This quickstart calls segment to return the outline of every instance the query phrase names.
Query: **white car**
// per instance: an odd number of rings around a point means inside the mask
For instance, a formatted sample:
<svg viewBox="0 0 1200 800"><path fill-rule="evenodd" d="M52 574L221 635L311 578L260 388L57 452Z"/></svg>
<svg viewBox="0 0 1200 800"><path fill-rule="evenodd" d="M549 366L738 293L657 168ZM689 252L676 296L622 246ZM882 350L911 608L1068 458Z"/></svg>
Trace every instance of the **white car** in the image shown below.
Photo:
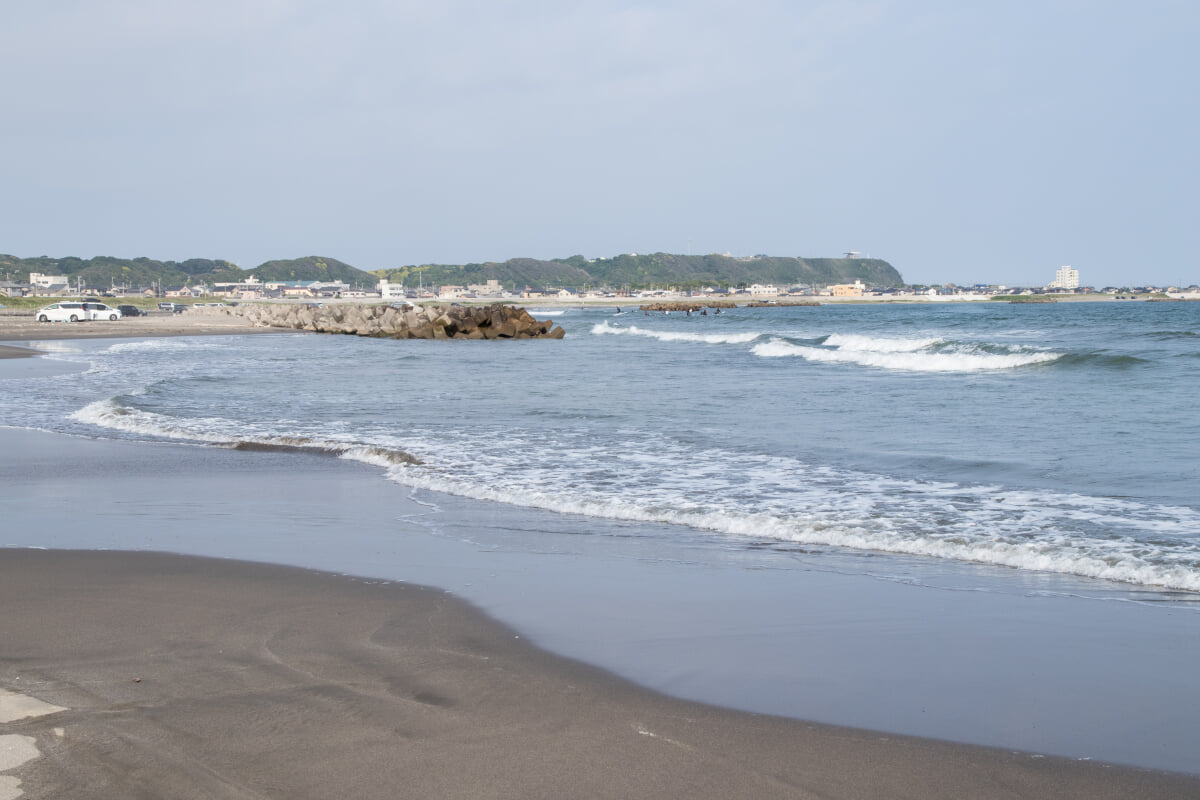
<svg viewBox="0 0 1200 800"><path fill-rule="evenodd" d="M118 320L121 315L119 311L103 303L93 302L60 302L39 309L35 314L35 318L40 322L75 322L85 320Z"/></svg>
<svg viewBox="0 0 1200 800"><path fill-rule="evenodd" d="M106 320L115 321L121 318L122 315L119 309L100 302L83 302L84 309L88 314L87 319L96 320Z"/></svg>

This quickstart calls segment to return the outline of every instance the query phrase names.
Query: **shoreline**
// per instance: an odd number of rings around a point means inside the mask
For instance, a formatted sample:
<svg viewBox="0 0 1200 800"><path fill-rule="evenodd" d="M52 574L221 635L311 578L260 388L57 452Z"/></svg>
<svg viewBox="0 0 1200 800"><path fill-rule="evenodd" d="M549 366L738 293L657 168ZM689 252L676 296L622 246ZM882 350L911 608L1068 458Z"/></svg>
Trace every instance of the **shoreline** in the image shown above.
<svg viewBox="0 0 1200 800"><path fill-rule="evenodd" d="M890 739L899 739L902 737L891 734L870 734L878 737L879 738ZM887 789L876 790L872 789L872 792L866 793L862 796L874 796L881 793L884 794L889 794ZM4 556L8 551L3 551L0 548L0 561L5 561ZM1001 750L993 751L988 751L988 748L978 748L986 752L997 752L999 753L1010 752ZM964 790L964 794L971 794L975 796L979 796L978 793L974 793L969 790ZM1133 768L1111 768L1123 770L1131 769L1141 772L1147 770L1137 770ZM257 329L257 332L273 332L269 329ZM131 476L124 480L139 480L138 477ZM55 585L55 581L51 579L47 583L47 585ZM13 450L13 456L10 458L17 458L16 454L17 450ZM136 610L132 610L131 615L136 616L137 614ZM0 688L13 688L10 686L0 685ZM1035 793L1029 796L1036 796L1040 793ZM935 740L918 740L919 741L937 741ZM66 338L81 338L79 337L63 337ZM155 524L153 523L141 523L144 524ZM996 795L999 796L1010 796L1008 795ZM835 730L841 730L837 728L832 728ZM1165 796L1175 796L1173 795L1162 795ZM5 624L0 624L1 628ZM1064 759L1071 763L1069 759ZM927 793L917 793L920 794L929 794ZM845 795L848 796L857 796L855 795ZM683 699L678 701L682 703ZM843 796L834 794L834 796ZM240 331L231 331L234 332L242 332ZM146 336L144 332L142 336ZM45 434L49 436L53 434ZM807 723L799 723L802 724L809 724Z"/></svg>
<svg viewBox="0 0 1200 800"><path fill-rule="evenodd" d="M122 338L281 333L303 333L298 329L265 327L251 323L241 316L205 310L166 314L158 313L114 321L98 320L76 323L40 323L34 320L31 311L27 314L9 310L0 314L0 342L28 342L77 339ZM1024 302L994 301L989 298L873 298L867 297L790 299L768 302L756 307L809 307L855 305L905 305L994 303L1008 305L1051 305L1055 303L1128 303L1106 295L1089 295L1057 298L1052 302ZM570 299L538 298L498 300L467 300L463 305L482 306L497 303L539 312L590 309L628 308L633 311L644 305L657 303L676 304L705 303L705 298L608 298ZM0 344L0 359L37 355L38 351ZM383 304L382 300L353 300L324 301L333 304ZM246 301L251 304L276 305L302 305L304 301ZM1152 300L1144 298L1140 302L1195 302L1198 298L1176 298ZM458 301L433 299L407 302L425 305ZM734 301L736 307L746 307L752 300Z"/></svg>
<svg viewBox="0 0 1200 800"><path fill-rule="evenodd" d="M99 799L147 793L157 796L245 796L264 787L288 797L390 796L403 787L409 796L768 797L1183 798L1200 791L1198 777L850 729L728 710L665 697L596 668L541 651L468 604L438 589L281 566L157 553L0 549L0 595L6 656L0 663L0 687L66 709L0 725L0 733L30 737L41 755L10 771L30 799L84 791Z"/></svg>
<svg viewBox="0 0 1200 800"><path fill-rule="evenodd" d="M0 344L0 359L28 358L44 354L44 351L31 348Z"/></svg>
<svg viewBox="0 0 1200 800"><path fill-rule="evenodd" d="M728 652L770 630L772 640L785 633L760 604L765 597L783 601L776 586L753 596L740 623L725 611L748 600L704 569L663 585L669 573L653 568L605 568L603 550L597 562L496 553L478 535L461 542L451 530L434 532L397 521L427 514L430 500L374 478L371 468L317 455L242 452L174 444L84 438L0 427L0 498L12 527L0 543L0 596L9 555L30 548L43 553L76 551L134 557L154 551L204 560L336 574L367 585L420 584L467 602L499 626L572 663L585 664L652 695L754 718L763 714L836 737L845 729L884 741L955 743L986 755L981 762L1005 773L1014 754L1065 752L1039 746L1037 737L984 743L967 728L901 733L888 724L863 724L864 712L877 721L897 712L891 696L910 695L931 712L958 708L965 718L1000 716L1047 729L1080 713L1091 719L1096 708L1057 707L1044 693L1057 689L1017 679L1018 696L975 667L968 675L929 662L935 680L927 687L897 659L884 672L810 659L841 643L882 640L875 656L853 646L871 664L888 653L901 658L906 641L922 642L920 650L947 636L972 653L969 663L988 658L993 648L949 620L936 592L807 572L803 592L783 606L812 608L801 616L797 645L809 663L798 674L790 649L764 651L784 674L767 677L768 691L831 691L843 710L832 718L774 702L745 705L738 696L657 679L620 653L629 646L666 666L669 674L685 676L705 659L730 660L715 667L722 681L746 682L741 657ZM1061 655L1029 648L1044 641L1012 639L1012 624L1030 614L1050 617L1049 635L1069 620L1088 642L1101 632L1056 601L1038 601L1015 619L992 605L986 593L964 596L963 625L1006 618L996 646L1020 650L1021 675L1035 675ZM1186 757L1159 763L1108 757L1083 745L1051 759L1068 764L1109 765L1113 770L1200 779ZM863 625L860 615L816 610L812 603L832 596L877 618L882 608L894 608L898 619L931 618L932 626ZM10 642L9 631L31 625L50 640L60 635L58 623L42 622L6 602L0 618L0 641ZM1156 709L1161 700L1112 684L1101 675L1079 674L1066 689L1108 687L1106 704L1121 696ZM1138 612L1136 605L1084 602L1087 615L1134 614L1108 633L1161 619L1159 611ZM435 498L445 508L446 524L487 535L465 502ZM1101 735L1136 743L1147 737L1146 721L1132 714ZM51 570L24 601L35 607L74 579ZM668 604L629 627L629 614L677 595L685 605ZM685 612L711 631L713 649L698 645L696 626L679 625ZM1042 697L1046 710L1028 718L1012 699ZM165 654L174 651L187 626L180 620L179 631L158 642ZM121 624L140 625L142 611L135 605L115 618ZM227 616L231 624L261 613L253 604ZM204 508L186 499L196 493L223 499ZM816 618L838 630L833 640L810 626ZM1126 644L1151 661L1166 654L1138 647L1139 638ZM6 648L0 670L25 661ZM324 493L341 499L338 511L315 499ZM1080 634L1065 636L1063 654L1078 648ZM353 537L327 535L349 525L364 531ZM888 796L877 787L840 796ZM849 684L829 680L848 667L853 673ZM188 644L178 655L183 660L205 649ZM548 523L531 518L518 527L532 531ZM21 685L0 680L0 690L22 691ZM1085 648L1078 657L1091 664L1098 654ZM1195 741L1182 729L1170 741ZM1162 726L1164 708L1153 715L1157 729ZM712 602L695 595L706 586ZM84 507L87 525L75 526ZM964 789L958 796L988 796ZM755 585L767 576L751 572ZM64 706L49 695L36 698ZM914 789L909 796L932 796Z"/></svg>
<svg viewBox="0 0 1200 800"><path fill-rule="evenodd" d="M286 332L279 329L255 326L243 318L217 314L164 314L120 319L116 321L100 320L73 323L65 322L39 323L30 315L10 314L0 315L0 342L27 342L106 338L149 338L202 335L232 335ZM6 355L0 351L0 357L19 357L26 354L10 352ZM2 349L10 351L16 349L10 345ZM27 355L37 355L36 350Z"/></svg>

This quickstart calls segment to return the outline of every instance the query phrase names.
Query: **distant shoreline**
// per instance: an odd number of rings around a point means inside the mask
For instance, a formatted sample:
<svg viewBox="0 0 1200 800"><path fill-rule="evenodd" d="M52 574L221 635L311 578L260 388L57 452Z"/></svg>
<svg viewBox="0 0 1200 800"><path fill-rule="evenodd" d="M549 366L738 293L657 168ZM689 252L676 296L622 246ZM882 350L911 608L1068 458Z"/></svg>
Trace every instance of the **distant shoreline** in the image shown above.
<svg viewBox="0 0 1200 800"><path fill-rule="evenodd" d="M632 310L655 303L703 304L708 301L733 302L739 307L760 303L759 307L811 307L815 305L916 305L962 303L987 303L1017 305L1039 305L1057 303L1131 303L1200 301L1200 297L1119 299L1110 295L1065 295L1039 301L992 300L991 296L965 297L855 297L735 298L724 297L714 298L672 296L656 298L492 298L403 301L415 304L447 303L456 302L465 305L489 305L495 303L529 308L540 312L584 308L617 308ZM205 310L168 314L160 313L111 321L99 320L77 323L39 323L28 313L8 309L0 314L0 342L29 342L46 340L280 333L300 331L251 325L242 317ZM292 300L264 300L244 301L251 304L302 304L309 301L327 304L382 304L378 298L356 299L312 301ZM0 349L0 359L37 355L37 350L6 346Z"/></svg>

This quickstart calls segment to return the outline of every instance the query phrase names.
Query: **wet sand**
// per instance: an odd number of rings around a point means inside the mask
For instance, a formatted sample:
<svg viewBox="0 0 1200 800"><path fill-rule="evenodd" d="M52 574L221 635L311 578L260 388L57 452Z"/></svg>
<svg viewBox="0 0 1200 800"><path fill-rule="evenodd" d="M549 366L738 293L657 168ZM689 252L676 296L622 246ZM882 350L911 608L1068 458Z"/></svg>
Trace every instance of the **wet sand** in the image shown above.
<svg viewBox="0 0 1200 800"><path fill-rule="evenodd" d="M0 725L0 734L31 736L41 755L12 771L26 797L506 797L1143 798L1197 797L1200 779L817 725L719 709L660 696L588 666L547 654L443 591L274 566L158 554L0 549L0 687L65 708L57 712Z"/></svg>
<svg viewBox="0 0 1200 800"><path fill-rule="evenodd" d="M34 356L40 354L37 350L30 348L7 345L0 345L0 359L21 358Z"/></svg>

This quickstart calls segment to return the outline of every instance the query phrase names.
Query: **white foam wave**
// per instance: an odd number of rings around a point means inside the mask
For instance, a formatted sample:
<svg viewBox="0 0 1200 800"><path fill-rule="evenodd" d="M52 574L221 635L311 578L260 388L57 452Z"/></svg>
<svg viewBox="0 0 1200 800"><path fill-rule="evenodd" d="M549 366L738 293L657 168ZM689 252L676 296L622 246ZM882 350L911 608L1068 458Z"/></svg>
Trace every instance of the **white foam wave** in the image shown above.
<svg viewBox="0 0 1200 800"><path fill-rule="evenodd" d="M928 348L942 342L940 338L923 338L915 339L876 337L854 334L840 334L836 333L828 336L824 342L826 346L836 347L847 352L853 351L889 353L914 352Z"/></svg>
<svg viewBox="0 0 1200 800"><path fill-rule="evenodd" d="M712 344L742 344L751 342L759 338L760 334L756 332L748 332L724 334L701 334L688 332L651 330L632 326L626 328L611 326L606 320L593 326L591 333L595 335L611 334L616 335L629 335L646 337L668 342L690 342Z"/></svg>
<svg viewBox="0 0 1200 800"><path fill-rule="evenodd" d="M467 482L446 474L409 467L396 467L389 472L395 481L411 486L483 500L615 520L675 524L744 538L952 559L982 564L1079 576L1174 590L1200 591L1200 553L1189 551L1155 562L1139 552L1141 546L1133 541L1098 543L1079 537L1021 540L1017 537L961 534L927 535L895 522L895 518L837 512L830 508L818 508L809 513L789 514L691 506L669 507L648 498L641 502L624 497L586 497L568 492Z"/></svg>
<svg viewBox="0 0 1200 800"><path fill-rule="evenodd" d="M1200 528L1200 514L1193 509L1155 506L1119 498L1103 498L902 479L803 463L794 459L714 450L695 452L662 437L632 450L625 444L559 430L541 440L536 432L459 431L407 432L401 441L394 433L358 431L342 439L326 424L309 431L302 421L249 423L212 417L176 418L106 400L89 404L72 415L75 420L137 435L228 446L318 450L383 468L393 480L412 486L476 499L609 519L680 525L732 537L950 559L1095 578L1177 590L1200 591L1200 545L1190 533Z"/></svg>
<svg viewBox="0 0 1200 800"><path fill-rule="evenodd" d="M874 350L838 347L833 349L795 344L776 337L768 341L757 344L751 349L754 355L762 357L798 357L814 362L855 364L893 370L921 372L972 372L1010 369L1057 360L1061 354L1038 351L1018 351L1003 353L993 353L969 346L938 350Z"/></svg>
<svg viewBox="0 0 1200 800"><path fill-rule="evenodd" d="M110 345L103 351L111 354L128 353L135 353L166 352L202 349L214 346L214 343L203 344L182 338L169 337L162 338L122 342Z"/></svg>
<svg viewBox="0 0 1200 800"><path fill-rule="evenodd" d="M137 435L212 443L230 443L230 437L212 433L205 429L202 421L187 422L153 412L123 406L112 399L104 399L89 404L69 415L72 420Z"/></svg>
<svg viewBox="0 0 1200 800"><path fill-rule="evenodd" d="M248 449L286 449L324 452L344 458L386 468L415 462L414 458L402 449L373 444L293 434L263 433L233 434L228 431L245 430L246 426L230 420L215 418L180 419L120 405L111 399L91 403L70 416L74 420L136 435Z"/></svg>

